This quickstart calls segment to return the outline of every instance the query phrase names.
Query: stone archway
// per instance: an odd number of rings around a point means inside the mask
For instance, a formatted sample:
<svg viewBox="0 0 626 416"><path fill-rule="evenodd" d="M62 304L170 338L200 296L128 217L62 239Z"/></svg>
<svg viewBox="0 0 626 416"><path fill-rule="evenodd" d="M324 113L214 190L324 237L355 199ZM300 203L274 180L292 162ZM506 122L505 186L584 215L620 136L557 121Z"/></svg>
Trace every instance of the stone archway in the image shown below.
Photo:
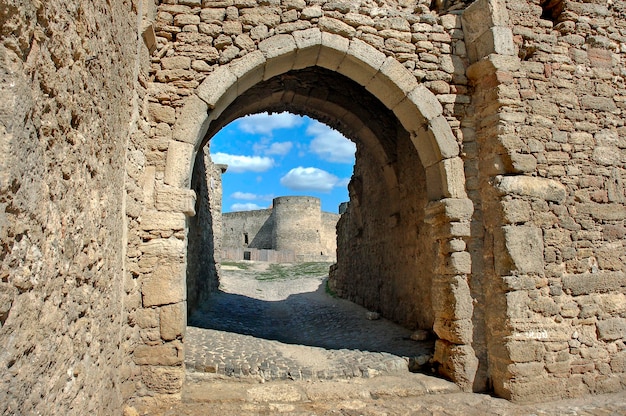
<svg viewBox="0 0 626 416"><path fill-rule="evenodd" d="M185 215L192 215L194 194L189 189L195 157L210 130L218 129L239 113L229 110L234 101L255 85L291 71L317 67L340 74L363 88L380 102L397 120L414 146L425 175L428 202L424 209L424 220L433 230L432 239L436 260L432 267L433 328L438 337L435 354L442 373L470 390L478 362L472 347L472 303L467 278L471 271L470 257L462 240L468 236L472 205L465 192L463 163L459 156L459 147L442 112L441 103L402 64L359 39L350 40L315 28L271 37L259 43L258 50L216 68L184 102L178 110L173 130L173 139L169 141L161 191L178 197L178 212L154 212L146 219L159 223L160 228L171 228L172 233L186 233ZM142 292L144 307L160 306L161 327L169 328L171 342L158 346L163 358L143 357L155 351L155 346L140 348L135 353L135 360L151 376L157 375L174 380L170 392L174 392L182 379L180 367L183 353L185 297L185 241L169 239L157 243L151 241L149 251L157 257L169 257L167 262L156 267L143 285ZM307 108L329 113L322 99L312 97ZM270 96L255 104L258 108L269 108L279 100ZM362 122L354 119L347 124L356 131ZM372 135L365 127L362 136L365 140ZM144 215L142 223L145 228L150 228ZM253 112L252 108L244 109L243 113ZM351 117L349 110L345 115L347 120ZM388 171L384 176L393 177Z"/></svg>

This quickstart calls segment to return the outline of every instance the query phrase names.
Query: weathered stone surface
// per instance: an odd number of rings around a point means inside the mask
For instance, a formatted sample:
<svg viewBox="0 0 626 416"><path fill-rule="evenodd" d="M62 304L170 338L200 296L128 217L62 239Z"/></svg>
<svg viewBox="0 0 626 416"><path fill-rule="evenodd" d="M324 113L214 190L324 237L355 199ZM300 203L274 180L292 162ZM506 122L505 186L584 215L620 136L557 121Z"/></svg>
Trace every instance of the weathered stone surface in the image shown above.
<svg viewBox="0 0 626 416"><path fill-rule="evenodd" d="M587 273L563 276L563 289L576 296L579 295L597 293L604 293L618 290L622 287L626 286L626 275L620 271L613 272L605 271L597 273Z"/></svg>
<svg viewBox="0 0 626 416"><path fill-rule="evenodd" d="M142 292L143 306L146 307L173 304L183 302L185 299L184 277L185 273L183 265L175 264L162 264L157 266L150 276L142 285Z"/></svg>
<svg viewBox="0 0 626 416"><path fill-rule="evenodd" d="M175 304L167 305L160 308L159 314L159 318L161 337L163 340L168 341L183 337L186 325L186 302L181 302Z"/></svg>
<svg viewBox="0 0 626 416"><path fill-rule="evenodd" d="M554 180L548 179L525 176L498 176L496 184L499 191L504 194L515 194L523 196L528 196L542 199L547 201L562 202L567 195L567 191L564 185Z"/></svg>
<svg viewBox="0 0 626 416"><path fill-rule="evenodd" d="M495 260L496 269L500 275L508 275L510 271L516 271L520 273L542 273L544 270L544 261L543 256L544 244L541 229L530 226L510 226L504 226L496 241L498 250Z"/></svg>
<svg viewBox="0 0 626 416"><path fill-rule="evenodd" d="M161 393L170 394L179 392L182 387L184 381L185 373L183 367L163 367L150 365L148 366L142 366L142 381L148 388L157 393Z"/></svg>
<svg viewBox="0 0 626 416"><path fill-rule="evenodd" d="M611 341L620 339L624 339L626 336L626 318L610 318L612 319L602 320L598 321L597 325L598 331L598 335L601 340L607 341Z"/></svg>

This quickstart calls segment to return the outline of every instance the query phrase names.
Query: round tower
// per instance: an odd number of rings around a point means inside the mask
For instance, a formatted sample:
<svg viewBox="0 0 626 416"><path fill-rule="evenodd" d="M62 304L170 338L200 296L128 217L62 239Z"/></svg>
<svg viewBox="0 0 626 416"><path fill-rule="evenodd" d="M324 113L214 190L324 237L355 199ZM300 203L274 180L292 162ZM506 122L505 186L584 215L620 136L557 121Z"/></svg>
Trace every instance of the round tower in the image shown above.
<svg viewBox="0 0 626 416"><path fill-rule="evenodd" d="M287 196L283 197L278 197L273 200L273 214L274 218L273 241L273 246L275 250L290 250L294 251L296 255L320 255L322 251L320 234L321 228L321 204L319 198L302 196Z"/></svg>

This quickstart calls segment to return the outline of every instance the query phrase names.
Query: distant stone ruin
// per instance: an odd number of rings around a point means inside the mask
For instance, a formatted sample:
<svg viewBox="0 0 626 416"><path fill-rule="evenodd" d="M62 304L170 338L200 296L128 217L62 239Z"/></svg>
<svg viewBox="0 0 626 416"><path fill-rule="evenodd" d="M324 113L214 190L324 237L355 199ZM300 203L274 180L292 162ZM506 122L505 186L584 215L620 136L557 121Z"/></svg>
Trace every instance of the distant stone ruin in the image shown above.
<svg viewBox="0 0 626 416"><path fill-rule="evenodd" d="M270 209L224 213L222 217L222 236L220 260L253 260L275 262L308 262L315 261L332 262L336 261L336 225L340 215L321 211L321 203L319 198L304 196L285 196L274 198Z"/></svg>

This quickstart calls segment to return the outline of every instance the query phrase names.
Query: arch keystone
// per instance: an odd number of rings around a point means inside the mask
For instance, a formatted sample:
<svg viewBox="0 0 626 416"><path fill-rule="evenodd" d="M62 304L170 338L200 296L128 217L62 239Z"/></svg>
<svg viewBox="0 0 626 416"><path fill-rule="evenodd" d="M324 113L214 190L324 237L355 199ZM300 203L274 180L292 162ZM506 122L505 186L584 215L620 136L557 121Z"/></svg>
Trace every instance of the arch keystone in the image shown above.
<svg viewBox="0 0 626 416"><path fill-rule="evenodd" d="M294 70L302 69L316 65L320 51L322 32L317 28L312 28L310 29L293 32L293 36L297 47L296 55L293 66Z"/></svg>
<svg viewBox="0 0 626 416"><path fill-rule="evenodd" d="M365 85L373 78L384 63L386 58L385 54L377 50L369 44L358 39L354 39L349 43L349 47L345 57L337 69L338 72L350 78L361 85Z"/></svg>
<svg viewBox="0 0 626 416"><path fill-rule="evenodd" d="M317 62L318 66L334 71L335 72L345 57L349 48L349 40L341 36L325 32L322 32L321 41L321 47Z"/></svg>
<svg viewBox="0 0 626 416"><path fill-rule="evenodd" d="M287 72L293 68L294 59L297 47L294 37L289 34L280 34L261 41L258 46L260 51L263 53L267 60L265 69L264 80L269 79L277 75Z"/></svg>

